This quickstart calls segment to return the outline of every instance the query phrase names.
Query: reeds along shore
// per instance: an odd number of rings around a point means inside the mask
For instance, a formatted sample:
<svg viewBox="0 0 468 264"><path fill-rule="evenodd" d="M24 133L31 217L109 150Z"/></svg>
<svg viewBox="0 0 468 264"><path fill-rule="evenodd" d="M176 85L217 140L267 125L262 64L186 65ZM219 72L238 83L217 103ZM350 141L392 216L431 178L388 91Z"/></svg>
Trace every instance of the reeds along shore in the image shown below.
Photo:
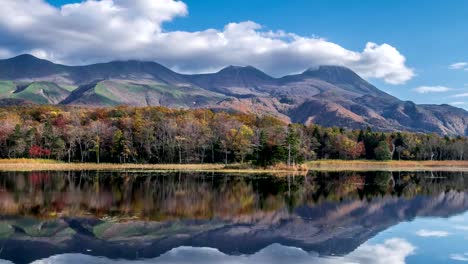
<svg viewBox="0 0 468 264"><path fill-rule="evenodd" d="M0 171L60 171L99 170L137 170L170 171L212 171L230 173L279 173L283 172L287 173L292 172L307 172L307 166L305 165L292 166L280 165L263 168L255 167L248 164L231 164L227 165L221 164L131 164L133 163L119 164L103 163L99 164L95 163L67 163L53 160L41 159L0 159Z"/></svg>
<svg viewBox="0 0 468 264"><path fill-rule="evenodd" d="M457 161L453 160L435 161L380 161L358 160L348 161L350 160L320 160L307 163L309 170L318 170L341 171L349 170L356 171L464 171L468 172L468 161Z"/></svg>
<svg viewBox="0 0 468 264"><path fill-rule="evenodd" d="M288 166L285 164L280 164L263 168L250 165L251 164L232 164L228 165L220 164L118 164L103 163L101 164L93 163L66 163L53 160L39 159L0 159L0 171L66 171L89 170L142 170L165 171L212 171L228 173L288 173L292 172L305 173L310 170L343 171L464 171L468 172L468 161L389 161L385 162L361 160L357 161L335 160L322 160L307 162L309 163L293 166Z"/></svg>

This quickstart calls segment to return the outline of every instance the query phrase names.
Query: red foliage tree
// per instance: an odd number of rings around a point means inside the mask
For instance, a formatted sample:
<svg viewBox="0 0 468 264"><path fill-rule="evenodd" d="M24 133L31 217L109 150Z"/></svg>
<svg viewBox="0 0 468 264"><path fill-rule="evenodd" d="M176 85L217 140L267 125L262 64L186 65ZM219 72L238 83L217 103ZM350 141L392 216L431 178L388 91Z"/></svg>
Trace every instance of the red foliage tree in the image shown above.
<svg viewBox="0 0 468 264"><path fill-rule="evenodd" d="M47 149L42 148L39 146L33 145L29 150L29 156L33 158L41 158L45 156L49 156L51 153L51 151Z"/></svg>

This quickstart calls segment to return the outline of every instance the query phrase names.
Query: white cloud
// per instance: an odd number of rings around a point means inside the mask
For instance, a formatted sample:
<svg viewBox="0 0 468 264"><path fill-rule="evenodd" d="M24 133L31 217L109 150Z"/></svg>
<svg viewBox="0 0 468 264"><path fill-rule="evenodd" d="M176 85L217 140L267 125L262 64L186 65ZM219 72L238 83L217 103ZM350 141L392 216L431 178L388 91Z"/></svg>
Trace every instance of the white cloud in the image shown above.
<svg viewBox="0 0 468 264"><path fill-rule="evenodd" d="M459 98L464 97L468 97L468 93L459 93L461 94L456 94L451 97Z"/></svg>
<svg viewBox="0 0 468 264"><path fill-rule="evenodd" d="M252 255L229 256L213 248L180 247L173 249L157 258L137 261L113 260L77 254L71 254L59 255L38 261L32 263L37 264L70 263L70 264L89 263L94 264L99 263L133 263L137 264L156 263L163 263L167 264L176 263L200 263L253 264L272 263L270 264L283 263L293 263L302 264L309 263L332 264L357 263L364 264L382 264L386 263L399 264L404 264L406 257L414 253L415 248L405 240L396 238L390 239L381 244L364 244L348 255L341 257L320 257L315 254L308 253L298 248L284 246L277 244L272 245Z"/></svg>
<svg viewBox="0 0 468 264"><path fill-rule="evenodd" d="M0 47L0 59L3 59L11 57L14 54L11 54L9 50L4 49Z"/></svg>
<svg viewBox="0 0 468 264"><path fill-rule="evenodd" d="M449 257L453 260L460 261L466 261L464 262L468 261L468 253L464 253L466 254L453 254Z"/></svg>
<svg viewBox="0 0 468 264"><path fill-rule="evenodd" d="M442 86L419 86L421 87L414 88L413 91L423 94L428 93L436 93L447 92L453 90L453 89L448 87Z"/></svg>
<svg viewBox="0 0 468 264"><path fill-rule="evenodd" d="M455 102L451 102L450 105L454 105L457 106L466 104L466 102L457 101Z"/></svg>
<svg viewBox="0 0 468 264"><path fill-rule="evenodd" d="M465 69L468 64L467 62L456 62L458 63L454 63L449 66L450 69L457 70Z"/></svg>
<svg viewBox="0 0 468 264"><path fill-rule="evenodd" d="M449 233L445 231L429 230L421 229L416 232L416 235L422 237L445 237L449 236Z"/></svg>
<svg viewBox="0 0 468 264"><path fill-rule="evenodd" d="M392 84L401 84L411 79L414 75L414 71L406 65L406 59L396 48L388 44L367 43L362 51L353 51L322 38L301 36L283 31L266 31L257 23L250 21L228 24L222 30L210 29L192 32L182 31L164 31L163 23L188 14L187 7L183 2L174 0L88 0L80 3L65 5L59 8L54 7L42 0L0 0L0 48L6 50L0 55L39 52L43 57L59 62L73 64L84 64L119 59L137 59L157 61L173 69L185 72L205 72L219 69L227 65L251 65L277 76L301 71L312 66L324 64L347 66L366 78L378 78Z"/></svg>

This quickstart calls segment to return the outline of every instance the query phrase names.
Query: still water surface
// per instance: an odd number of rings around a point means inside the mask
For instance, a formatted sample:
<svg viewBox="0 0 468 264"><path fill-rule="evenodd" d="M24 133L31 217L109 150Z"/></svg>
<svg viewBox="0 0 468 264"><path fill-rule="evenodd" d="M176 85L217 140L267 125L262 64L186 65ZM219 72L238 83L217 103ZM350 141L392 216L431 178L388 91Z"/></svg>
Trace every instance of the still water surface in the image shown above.
<svg viewBox="0 0 468 264"><path fill-rule="evenodd" d="M468 259L468 173L427 172L352 172L342 173L311 172L306 176L279 177L262 175L231 175L212 173L88 172L2 172L0 179L0 263L231 263L436 263L465 263Z"/></svg>

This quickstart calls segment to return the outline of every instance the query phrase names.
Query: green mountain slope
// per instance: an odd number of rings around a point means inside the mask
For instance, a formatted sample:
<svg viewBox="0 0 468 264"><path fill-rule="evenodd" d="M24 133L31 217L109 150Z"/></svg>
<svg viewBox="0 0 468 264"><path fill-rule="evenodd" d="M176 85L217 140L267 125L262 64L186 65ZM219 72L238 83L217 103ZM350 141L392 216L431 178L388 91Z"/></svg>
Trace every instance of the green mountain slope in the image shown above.
<svg viewBox="0 0 468 264"><path fill-rule="evenodd" d="M11 81L0 81L0 98L10 98L15 90L16 90L16 85Z"/></svg>
<svg viewBox="0 0 468 264"><path fill-rule="evenodd" d="M192 107L200 107L214 103L225 98L226 96L191 86L175 87L170 85L166 85L148 81L141 82L137 82L126 80L104 80L96 83L90 86L84 86L76 90L66 99L62 103L67 104L84 105L113 106L122 104L136 106L161 106L187 108Z"/></svg>
<svg viewBox="0 0 468 264"><path fill-rule="evenodd" d="M25 88L20 90L16 90L9 98L20 99L31 101L38 104L57 104L69 96L71 92L68 90L57 85L57 84L49 82L33 82L25 87Z"/></svg>

